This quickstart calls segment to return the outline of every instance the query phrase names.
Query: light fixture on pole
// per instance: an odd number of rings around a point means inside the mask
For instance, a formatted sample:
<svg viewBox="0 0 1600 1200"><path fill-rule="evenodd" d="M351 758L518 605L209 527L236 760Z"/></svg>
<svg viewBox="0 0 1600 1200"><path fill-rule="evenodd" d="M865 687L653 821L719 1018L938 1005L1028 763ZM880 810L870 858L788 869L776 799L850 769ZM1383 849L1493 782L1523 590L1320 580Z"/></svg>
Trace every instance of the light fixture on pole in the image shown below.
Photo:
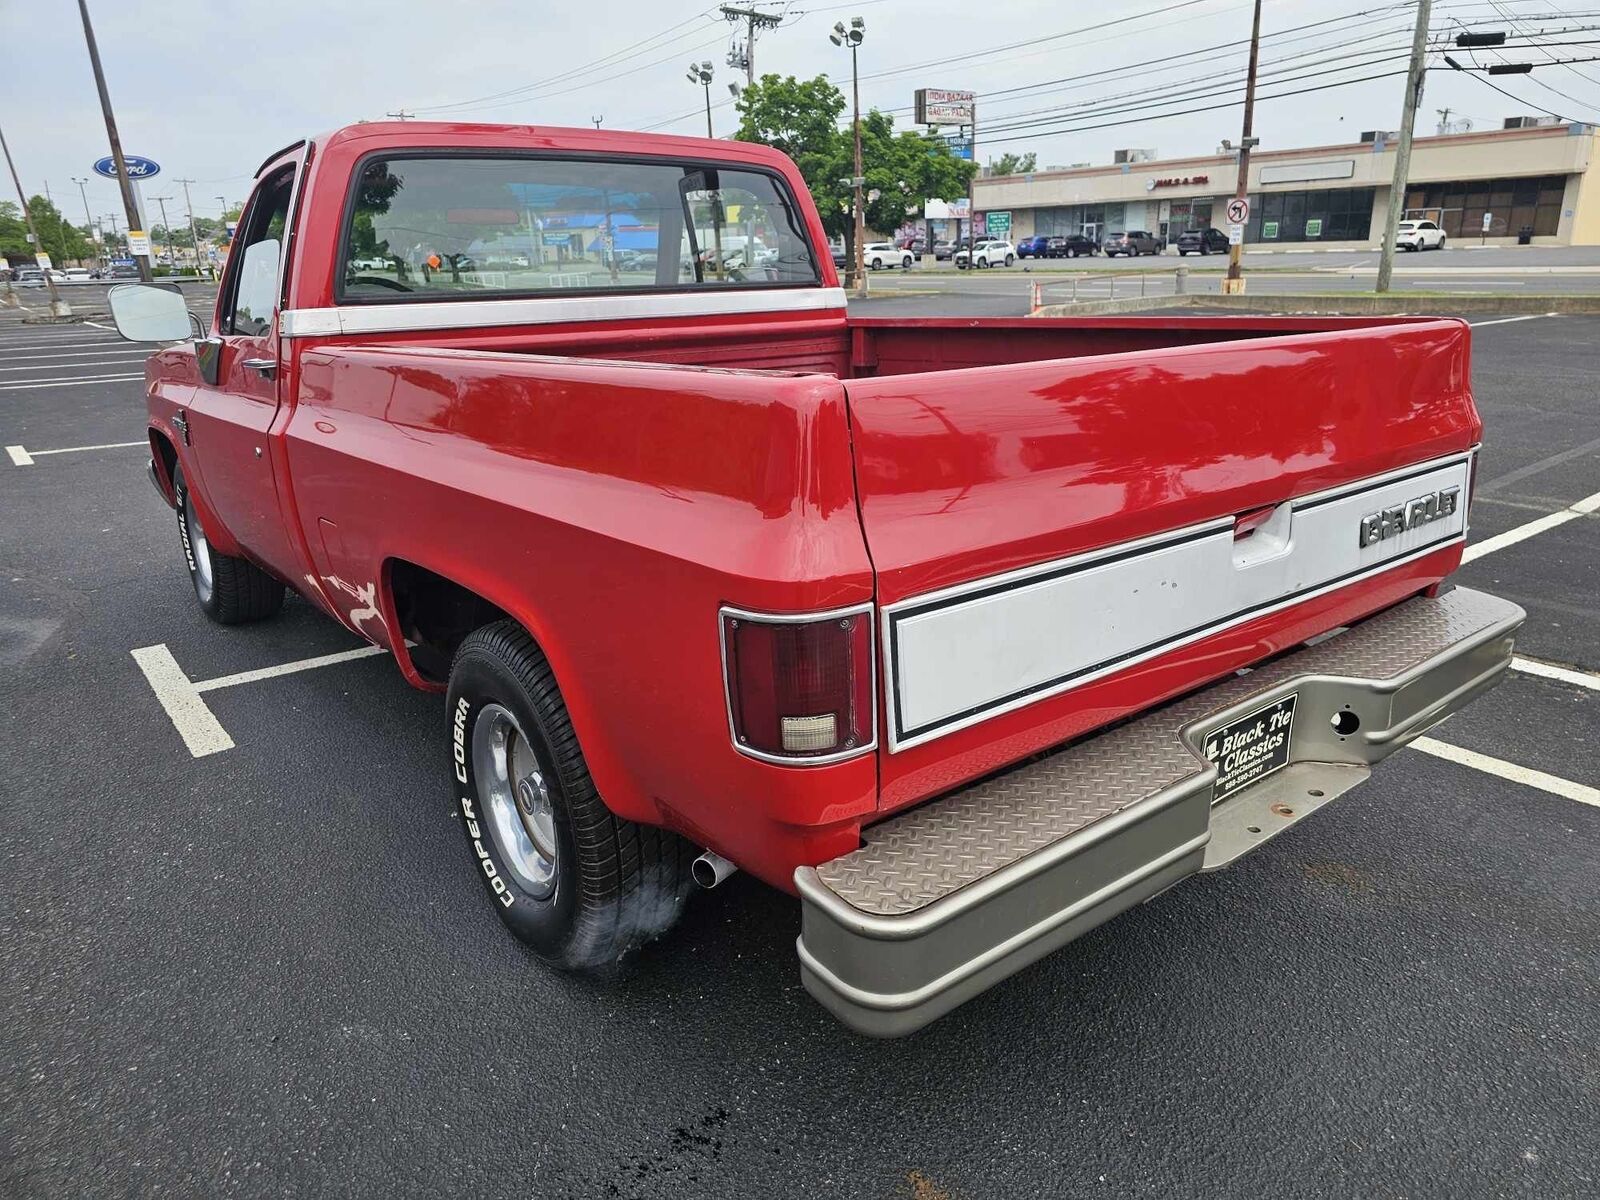
<svg viewBox="0 0 1600 1200"><path fill-rule="evenodd" d="M714 74L714 68L710 60L704 60L698 63L690 62L687 77L691 83L703 87L705 99L706 131L708 138L713 138L710 96L710 87Z"/></svg>
<svg viewBox="0 0 1600 1200"><path fill-rule="evenodd" d="M851 54L853 101L853 174L851 182L853 187L853 270L856 296L864 298L867 294L864 253L864 239L865 227L862 191L865 181L863 176L858 64L857 50L864 39L864 19L858 16L851 18L848 26L837 21L828 39L835 45L849 50Z"/></svg>

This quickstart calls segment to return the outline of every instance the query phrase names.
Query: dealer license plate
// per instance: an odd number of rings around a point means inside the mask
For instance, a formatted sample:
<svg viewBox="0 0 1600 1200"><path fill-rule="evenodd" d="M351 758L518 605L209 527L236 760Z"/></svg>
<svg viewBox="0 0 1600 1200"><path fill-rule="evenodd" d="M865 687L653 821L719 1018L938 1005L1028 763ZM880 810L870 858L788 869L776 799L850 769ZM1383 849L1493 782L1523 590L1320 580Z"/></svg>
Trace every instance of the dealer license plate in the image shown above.
<svg viewBox="0 0 1600 1200"><path fill-rule="evenodd" d="M1289 761L1291 738L1297 694L1290 695L1264 706L1211 732L1204 743L1204 756L1217 765L1219 772L1213 791L1213 804L1220 802L1286 766Z"/></svg>

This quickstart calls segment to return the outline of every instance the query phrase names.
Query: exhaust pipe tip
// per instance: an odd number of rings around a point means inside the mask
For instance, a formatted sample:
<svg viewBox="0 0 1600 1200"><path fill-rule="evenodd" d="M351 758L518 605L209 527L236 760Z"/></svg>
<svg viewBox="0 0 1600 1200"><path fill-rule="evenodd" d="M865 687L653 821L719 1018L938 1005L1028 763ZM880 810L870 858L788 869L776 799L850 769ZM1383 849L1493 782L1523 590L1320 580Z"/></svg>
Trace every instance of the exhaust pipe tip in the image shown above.
<svg viewBox="0 0 1600 1200"><path fill-rule="evenodd" d="M732 862L711 850L707 850L694 860L691 866L691 877L698 886L708 890L717 886L737 871L738 867Z"/></svg>

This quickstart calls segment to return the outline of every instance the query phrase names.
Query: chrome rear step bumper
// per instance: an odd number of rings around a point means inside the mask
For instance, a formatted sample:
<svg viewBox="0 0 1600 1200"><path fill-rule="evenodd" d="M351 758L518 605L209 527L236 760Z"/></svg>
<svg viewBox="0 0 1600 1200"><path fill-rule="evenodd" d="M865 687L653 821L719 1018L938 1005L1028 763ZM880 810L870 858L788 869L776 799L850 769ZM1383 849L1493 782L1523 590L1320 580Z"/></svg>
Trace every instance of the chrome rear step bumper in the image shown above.
<svg viewBox="0 0 1600 1200"><path fill-rule="evenodd" d="M1511 661L1513 638L1525 615L1517 605L1459 587L1439 597L1408 600L1334 637L1290 653L1100 734L868 828L861 849L795 875L802 902L801 969L805 987L848 1026L877 1037L907 1034L1111 917L1198 872L1223 867L1369 777L1370 767L1497 682ZM1219 727L1292 694L1297 697L1288 766L1212 805L1218 768L1203 756L1204 739Z"/></svg>

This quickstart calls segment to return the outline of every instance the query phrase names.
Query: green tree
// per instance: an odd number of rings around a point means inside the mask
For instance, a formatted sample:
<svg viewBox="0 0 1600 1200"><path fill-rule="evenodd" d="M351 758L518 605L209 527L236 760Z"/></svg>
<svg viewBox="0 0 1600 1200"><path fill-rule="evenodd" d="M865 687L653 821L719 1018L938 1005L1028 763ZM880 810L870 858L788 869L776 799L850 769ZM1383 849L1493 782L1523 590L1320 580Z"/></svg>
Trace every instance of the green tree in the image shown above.
<svg viewBox="0 0 1600 1200"><path fill-rule="evenodd" d="M768 74L743 92L736 105L742 120L736 138L777 148L796 162L817 206L827 233L850 244L853 233L851 214L852 189L843 182L853 174L853 141L843 93L824 76L805 81ZM868 227L889 234L929 197L950 198L964 195L973 166L953 156L945 142L910 132L895 133L891 116L874 110L862 118L862 152L866 194L865 217Z"/></svg>
<svg viewBox="0 0 1600 1200"><path fill-rule="evenodd" d="M32 258L33 251L27 240L27 233L20 209L16 203L9 201L0 201L0 255L14 261Z"/></svg>
<svg viewBox="0 0 1600 1200"><path fill-rule="evenodd" d="M82 261L92 254L91 244L84 232L69 224L54 204L43 196L35 195L28 200L29 211L44 248L58 266L70 260Z"/></svg>
<svg viewBox="0 0 1600 1200"><path fill-rule="evenodd" d="M1004 176L1030 173L1036 169L1037 155L1033 152L1020 155L1015 153L1008 152L995 159L991 158L988 165L989 175Z"/></svg>

